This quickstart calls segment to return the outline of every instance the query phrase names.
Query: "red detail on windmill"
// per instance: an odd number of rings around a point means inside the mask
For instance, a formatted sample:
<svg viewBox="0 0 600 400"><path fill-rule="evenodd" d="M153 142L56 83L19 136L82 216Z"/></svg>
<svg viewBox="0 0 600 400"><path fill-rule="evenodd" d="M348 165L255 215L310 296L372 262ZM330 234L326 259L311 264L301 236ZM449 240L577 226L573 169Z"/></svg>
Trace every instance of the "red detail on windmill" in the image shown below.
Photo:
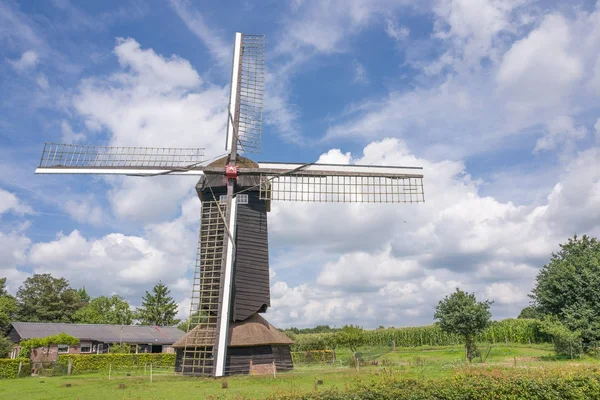
<svg viewBox="0 0 600 400"><path fill-rule="evenodd" d="M229 164L225 166L225 176L229 179L236 179L238 174L237 166Z"/></svg>

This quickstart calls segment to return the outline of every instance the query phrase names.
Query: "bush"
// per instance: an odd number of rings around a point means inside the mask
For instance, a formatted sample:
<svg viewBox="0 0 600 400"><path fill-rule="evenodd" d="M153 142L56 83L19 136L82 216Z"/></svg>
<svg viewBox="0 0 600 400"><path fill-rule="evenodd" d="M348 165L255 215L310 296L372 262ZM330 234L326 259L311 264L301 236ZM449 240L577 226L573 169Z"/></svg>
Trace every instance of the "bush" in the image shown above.
<svg viewBox="0 0 600 400"><path fill-rule="evenodd" d="M0 359L0 378L14 378L26 376L30 374L31 367L28 359L18 358L14 359ZM22 362L21 374L19 376L19 364Z"/></svg>
<svg viewBox="0 0 600 400"><path fill-rule="evenodd" d="M175 368L176 353L141 353L139 354L67 354L58 356L58 364L68 366L68 360L72 359L72 373L79 373L103 370L108 370L111 364L113 369L132 369L143 368L147 363L152 363L155 368Z"/></svg>
<svg viewBox="0 0 600 400"><path fill-rule="evenodd" d="M555 317L547 316L541 323L540 330L550 336L554 344L555 353L559 356L566 356L571 358L579 357L582 351L582 339L580 330L574 332L570 330L565 326Z"/></svg>

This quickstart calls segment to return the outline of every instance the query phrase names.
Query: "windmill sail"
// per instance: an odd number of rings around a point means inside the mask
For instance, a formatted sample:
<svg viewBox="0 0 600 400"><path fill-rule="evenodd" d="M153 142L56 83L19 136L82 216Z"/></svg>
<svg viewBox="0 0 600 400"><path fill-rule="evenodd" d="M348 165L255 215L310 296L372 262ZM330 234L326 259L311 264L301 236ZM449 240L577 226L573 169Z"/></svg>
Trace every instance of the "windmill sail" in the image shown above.
<svg viewBox="0 0 600 400"><path fill-rule="evenodd" d="M229 135L238 135L239 151L245 153L260 153L261 146L264 87L265 35L257 35L241 34L241 41L240 52L239 56L234 50L234 63L232 77L232 98L238 101L231 101L230 110L231 115L228 119L234 119L228 124L228 142L233 139ZM239 57L239 63L236 63L235 56ZM227 145L229 150L232 145ZM237 130L233 126L237 126Z"/></svg>
<svg viewBox="0 0 600 400"><path fill-rule="evenodd" d="M409 167L371 166L324 164L293 164L259 163L260 185L260 198L265 200L278 201L328 202L343 203L415 203L424 202L423 178L420 167Z"/></svg>
<svg viewBox="0 0 600 400"><path fill-rule="evenodd" d="M204 158L204 149L198 148L131 147L96 146L50 143L45 143L40 162L34 173L56 174L113 174L136 175L154 175L164 173L168 173L192 175L202 175L200 164Z"/></svg>

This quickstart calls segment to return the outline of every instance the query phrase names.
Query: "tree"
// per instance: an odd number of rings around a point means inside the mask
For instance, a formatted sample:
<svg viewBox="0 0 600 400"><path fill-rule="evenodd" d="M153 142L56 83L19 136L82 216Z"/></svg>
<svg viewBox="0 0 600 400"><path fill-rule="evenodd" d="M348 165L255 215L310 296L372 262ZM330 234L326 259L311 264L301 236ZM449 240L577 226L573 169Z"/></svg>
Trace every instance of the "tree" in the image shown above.
<svg viewBox="0 0 600 400"><path fill-rule="evenodd" d="M20 321L45 322L72 322L74 313L83 305L79 296L76 290L70 288L68 281L63 278L55 278L48 274L36 274L31 277L27 278L21 287L17 290L17 298L18 306L17 315Z"/></svg>
<svg viewBox="0 0 600 400"><path fill-rule="evenodd" d="M5 276L4 278L0 278L0 296L4 296L9 295L6 289L6 283L7 279Z"/></svg>
<svg viewBox="0 0 600 400"><path fill-rule="evenodd" d="M131 325L134 318L134 314L126 300L116 294L110 297L104 296L97 297L91 300L88 305L80 309L75 313L73 318L75 322L94 324L118 324Z"/></svg>
<svg viewBox="0 0 600 400"><path fill-rule="evenodd" d="M7 334L10 324L14 317L17 309L17 304L16 299L7 292L5 286L6 278L0 278L0 336Z"/></svg>
<svg viewBox="0 0 600 400"><path fill-rule="evenodd" d="M553 253L549 263L543 266L538 274L531 294L535 307L544 315L555 315L570 331L580 331L585 347L595 347L600 341L600 242L596 239L584 235L580 238L574 237L569 239L566 244L561 244L559 253Z"/></svg>
<svg viewBox="0 0 600 400"><path fill-rule="evenodd" d="M84 286L83 288L78 289L77 292L79 296L82 303L86 304L90 303L91 299L90 295L87 292Z"/></svg>
<svg viewBox="0 0 600 400"><path fill-rule="evenodd" d="M364 338L364 331L359 326L349 325L344 325L341 330L336 333L335 338L338 346L350 349L352 352L356 352L359 346L363 344Z"/></svg>
<svg viewBox="0 0 600 400"><path fill-rule="evenodd" d="M161 282L158 282L153 288L152 293L146 291L142 301L142 305L138 311L138 318L142 324L147 325L170 326L178 324L179 320L174 318L177 313L177 305L171 296L168 287Z"/></svg>
<svg viewBox="0 0 600 400"><path fill-rule="evenodd" d="M492 302L487 300L483 302L477 302L475 295L464 292L457 288L455 292L441 300L438 304L433 318L438 320L438 324L442 330L447 333L456 334L460 335L464 338L466 351L466 357L470 363L476 355L477 351L475 343L475 337L491 324L491 313L489 309Z"/></svg>
<svg viewBox="0 0 600 400"><path fill-rule="evenodd" d="M523 308L518 317L518 319L542 319L544 316L537 307L533 306L528 306L524 308Z"/></svg>

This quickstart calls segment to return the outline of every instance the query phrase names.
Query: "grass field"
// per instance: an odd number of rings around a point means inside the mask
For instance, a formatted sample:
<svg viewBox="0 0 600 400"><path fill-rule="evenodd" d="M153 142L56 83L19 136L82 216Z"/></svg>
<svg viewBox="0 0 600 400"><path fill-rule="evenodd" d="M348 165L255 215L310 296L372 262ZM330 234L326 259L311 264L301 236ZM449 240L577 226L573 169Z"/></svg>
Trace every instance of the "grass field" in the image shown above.
<svg viewBox="0 0 600 400"><path fill-rule="evenodd" d="M489 348L485 345L480 345L483 357L487 356L485 364L478 360L471 366L464 364L464 349L460 346L408 348L399 348L395 350L371 348L359 349L364 354L374 355L378 365L364 366L357 370L353 368L312 365L298 366L293 372L278 374L276 378L269 376L239 376L217 379L174 376L166 371L159 371L150 383L148 371L128 371L132 376L126 376L125 371L114 371L110 381L106 372L83 375L52 377L33 377L0 381L0 399L117 399L121 400L136 399L172 399L176 398L207 399L264 398L271 395L277 397L277 393L298 393L315 390L316 380L322 380L323 384L318 386L318 390L335 387L342 389L360 380L369 380L382 373L417 379L434 379L455 374L467 368L519 368L523 369L558 368L576 368L580 365L596 364L600 366L600 361L590 358L556 361L552 356L552 347L548 345L495 345ZM337 352L340 359L347 355L343 352ZM227 389L221 388L224 381L229 385ZM124 390L118 387L124 383Z"/></svg>

